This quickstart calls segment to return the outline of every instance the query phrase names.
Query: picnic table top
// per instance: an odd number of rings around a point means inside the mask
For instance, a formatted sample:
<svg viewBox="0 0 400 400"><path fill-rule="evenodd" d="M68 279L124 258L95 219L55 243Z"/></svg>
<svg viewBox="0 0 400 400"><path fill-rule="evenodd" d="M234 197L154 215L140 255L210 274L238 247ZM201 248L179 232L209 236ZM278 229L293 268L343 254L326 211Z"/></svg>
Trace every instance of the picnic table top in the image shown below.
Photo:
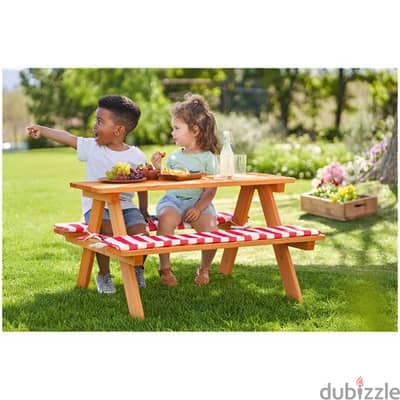
<svg viewBox="0 0 400 400"><path fill-rule="evenodd" d="M261 173L247 173L247 174L232 178L221 178L211 175L206 175L198 179L177 181L164 179L152 180L147 180L138 182L120 183L107 183L100 181L93 181L73 182L69 183L71 187L94 193L111 193L130 192L165 190L185 188L199 188L218 187L241 186L276 185L282 185L295 182L295 178Z"/></svg>

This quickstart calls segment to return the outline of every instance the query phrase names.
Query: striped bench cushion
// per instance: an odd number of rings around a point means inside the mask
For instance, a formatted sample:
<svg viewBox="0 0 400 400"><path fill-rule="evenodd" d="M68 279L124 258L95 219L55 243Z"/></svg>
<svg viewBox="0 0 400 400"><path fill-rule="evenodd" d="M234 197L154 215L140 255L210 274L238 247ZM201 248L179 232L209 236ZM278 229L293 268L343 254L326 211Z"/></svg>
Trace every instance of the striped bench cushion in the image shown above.
<svg viewBox="0 0 400 400"><path fill-rule="evenodd" d="M84 223L80 222L76 222L74 223L60 223L54 224L54 228L60 231L65 232L70 232L72 233L77 232L81 232L83 233L88 232L88 225ZM226 212L217 212L217 223L220 224L226 223L231 221L233 213L224 211ZM149 223L148 224L149 231L157 231L158 222L157 220ZM178 224L177 229L187 229L192 228L190 224L186 222Z"/></svg>
<svg viewBox="0 0 400 400"><path fill-rule="evenodd" d="M290 225L283 226L248 228L240 228L223 231L219 231L192 233L169 235L154 235L150 236L142 235L128 235L111 237L103 235L85 235L78 239L84 240L93 237L100 239L104 245L120 250L133 250L196 244L232 242L285 238L301 236L308 236L319 235L321 231L314 229L309 229L298 226Z"/></svg>
<svg viewBox="0 0 400 400"><path fill-rule="evenodd" d="M54 228L60 231L73 233L74 232L88 232L88 225L84 223L80 222L74 222L72 223L58 223L54 224Z"/></svg>

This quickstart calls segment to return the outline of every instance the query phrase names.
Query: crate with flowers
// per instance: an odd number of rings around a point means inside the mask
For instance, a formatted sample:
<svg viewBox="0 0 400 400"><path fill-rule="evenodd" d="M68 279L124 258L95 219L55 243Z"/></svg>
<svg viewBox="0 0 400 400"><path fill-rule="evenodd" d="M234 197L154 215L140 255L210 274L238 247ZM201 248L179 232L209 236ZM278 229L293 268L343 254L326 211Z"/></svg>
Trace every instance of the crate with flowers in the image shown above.
<svg viewBox="0 0 400 400"><path fill-rule="evenodd" d="M358 194L355 185L367 178L369 174L375 167L386 149L386 143L382 142L375 145L363 156L356 156L354 160L344 165L334 162L318 170L316 178L312 182L313 190L301 196L301 209L311 214L344 221L350 220L375 214L377 211L377 197Z"/></svg>

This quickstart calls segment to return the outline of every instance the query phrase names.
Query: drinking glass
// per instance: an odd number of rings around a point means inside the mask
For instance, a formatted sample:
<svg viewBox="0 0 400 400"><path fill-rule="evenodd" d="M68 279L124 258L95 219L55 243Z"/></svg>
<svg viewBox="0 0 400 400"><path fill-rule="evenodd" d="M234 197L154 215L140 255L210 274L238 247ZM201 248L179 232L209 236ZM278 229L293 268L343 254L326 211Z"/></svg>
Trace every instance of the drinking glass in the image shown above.
<svg viewBox="0 0 400 400"><path fill-rule="evenodd" d="M234 178L239 178L245 176L247 171L247 155L245 154L235 154L234 158L235 166Z"/></svg>

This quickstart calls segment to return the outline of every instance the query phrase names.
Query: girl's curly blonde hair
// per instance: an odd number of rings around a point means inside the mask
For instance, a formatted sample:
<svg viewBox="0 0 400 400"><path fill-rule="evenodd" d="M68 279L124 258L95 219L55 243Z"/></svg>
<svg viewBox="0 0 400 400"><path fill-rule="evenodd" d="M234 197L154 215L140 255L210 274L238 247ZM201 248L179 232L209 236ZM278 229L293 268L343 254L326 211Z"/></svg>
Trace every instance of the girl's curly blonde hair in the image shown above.
<svg viewBox="0 0 400 400"><path fill-rule="evenodd" d="M208 104L201 95L187 93L184 97L184 101L175 103L172 109L172 115L174 118L178 118L184 121L191 130L196 125L199 129L199 134L197 137L197 143L202 150L217 153L219 152L219 145L217 135L216 121L213 113L210 109Z"/></svg>

